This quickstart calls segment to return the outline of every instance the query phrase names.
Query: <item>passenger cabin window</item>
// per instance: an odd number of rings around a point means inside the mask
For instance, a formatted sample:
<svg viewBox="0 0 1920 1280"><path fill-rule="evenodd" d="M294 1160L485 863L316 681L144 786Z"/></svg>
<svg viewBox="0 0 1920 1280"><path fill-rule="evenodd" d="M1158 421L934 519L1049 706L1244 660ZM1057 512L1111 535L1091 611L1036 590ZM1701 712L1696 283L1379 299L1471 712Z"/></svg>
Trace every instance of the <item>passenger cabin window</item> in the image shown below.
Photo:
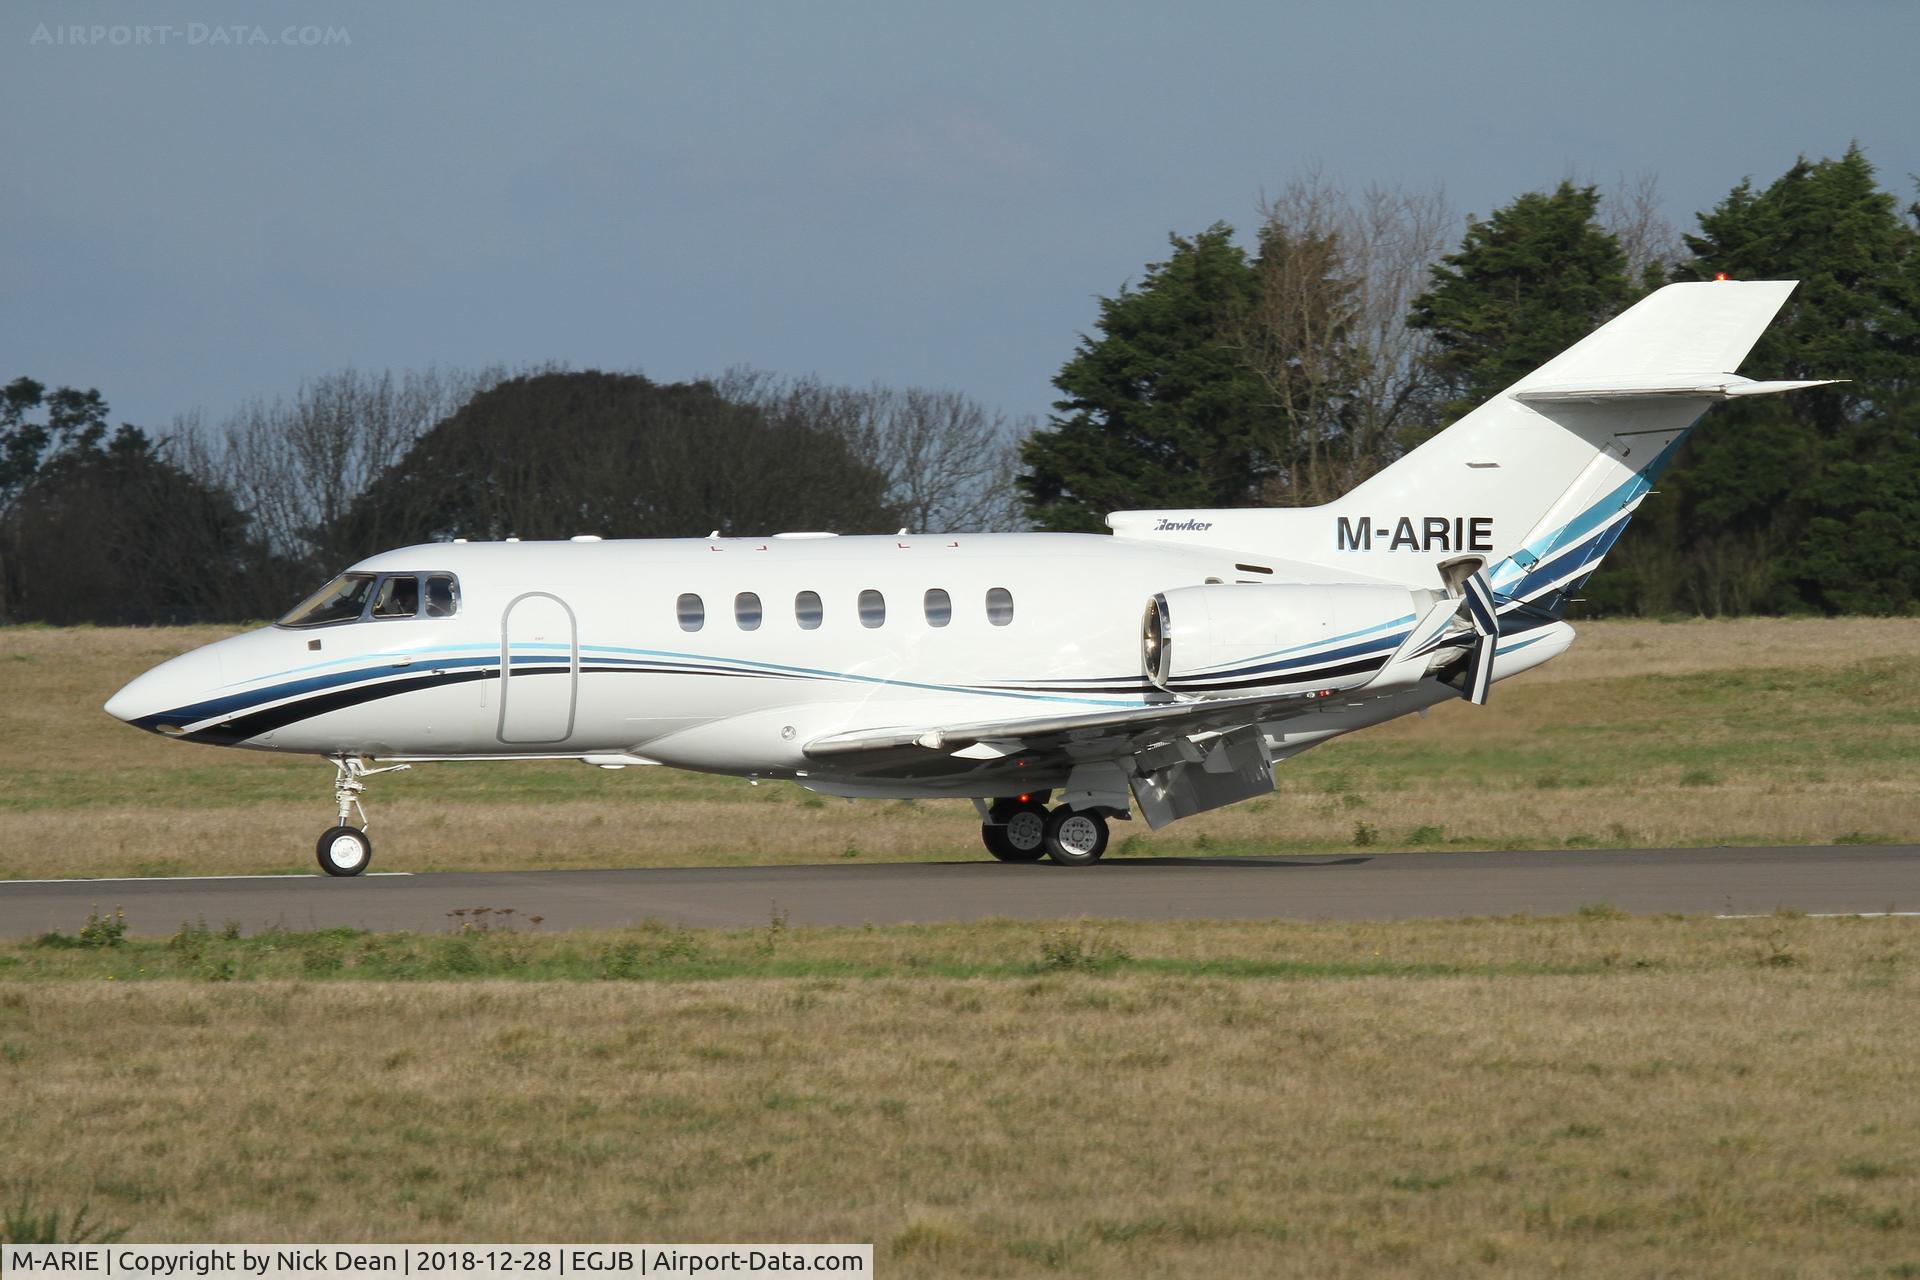
<svg viewBox="0 0 1920 1280"><path fill-rule="evenodd" d="M802 629L811 630L820 628L823 618L823 607L821 597L814 591L802 591L796 594L794 606L796 621Z"/></svg>
<svg viewBox="0 0 1920 1280"><path fill-rule="evenodd" d="M756 593L743 592L736 595L735 602L735 614L737 625L743 630L750 631L759 629L762 619L762 607L760 599Z"/></svg>
<svg viewBox="0 0 1920 1280"><path fill-rule="evenodd" d="M949 594L944 589L934 588L926 591L924 599L924 606L926 621L932 627L938 628L947 626L951 620L952 608Z"/></svg>
<svg viewBox="0 0 1920 1280"><path fill-rule="evenodd" d="M986 595L986 607L988 619L993 626L1005 626L1010 624L1014 615L1014 606L1011 592L1004 588L996 587L989 590Z"/></svg>
<svg viewBox="0 0 1920 1280"><path fill-rule="evenodd" d="M392 575L383 581L375 597L371 613L375 619L401 619L415 616L419 608L419 581L416 575Z"/></svg>
<svg viewBox="0 0 1920 1280"><path fill-rule="evenodd" d="M358 620L362 615L373 592L378 575L367 573L347 573L341 575L299 604L280 620L280 625L290 627L309 627Z"/></svg>
<svg viewBox="0 0 1920 1280"><path fill-rule="evenodd" d="M858 595L858 610L861 623L866 628L878 628L884 624L886 615L885 601L881 592L873 589L864 589Z"/></svg>
<svg viewBox="0 0 1920 1280"><path fill-rule="evenodd" d="M694 632L700 631L704 624L704 605L700 595L687 593L679 596L677 603L677 614L679 625L683 631Z"/></svg>

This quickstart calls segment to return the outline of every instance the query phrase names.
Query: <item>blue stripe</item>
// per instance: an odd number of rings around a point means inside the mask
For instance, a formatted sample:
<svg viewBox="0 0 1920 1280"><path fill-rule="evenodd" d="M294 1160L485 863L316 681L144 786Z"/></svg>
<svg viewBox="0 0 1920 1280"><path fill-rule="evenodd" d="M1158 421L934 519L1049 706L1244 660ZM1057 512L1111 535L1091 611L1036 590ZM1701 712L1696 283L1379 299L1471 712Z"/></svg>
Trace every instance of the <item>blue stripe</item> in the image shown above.
<svg viewBox="0 0 1920 1280"><path fill-rule="evenodd" d="M1510 645L1496 648L1496 656L1504 656L1538 643L1547 637L1541 636L1536 636Z"/></svg>
<svg viewBox="0 0 1920 1280"><path fill-rule="evenodd" d="M879 687L894 687L939 692L963 693L995 697L1009 697L1039 701L1114 707L1135 707L1148 705L1141 699L1120 700L1064 697L1033 694L1022 694L980 686L960 686L913 681L742 659L727 659L681 652L611 646L590 646L599 652L634 654L657 658L718 662L734 662L753 670L800 675ZM1035 677L1033 683L1043 682L1045 677Z"/></svg>
<svg viewBox="0 0 1920 1280"><path fill-rule="evenodd" d="M1567 524L1531 540L1518 551L1501 562L1488 576L1500 594L1509 598L1524 594L1524 580L1531 578L1536 582L1553 580L1537 578L1542 562L1550 556L1565 561L1559 554L1574 540L1583 538L1617 516L1624 509L1647 492L1662 474L1691 431L1690 427L1684 429L1645 466ZM1604 555L1611 543L1610 539L1598 554Z"/></svg>
<svg viewBox="0 0 1920 1280"><path fill-rule="evenodd" d="M217 718L223 718L268 702L384 677L423 674L414 665L395 667L389 662L381 666L309 677L243 693L225 696L173 709L166 713L168 720L188 723ZM498 660L490 657L462 659L415 659L416 663L436 668L468 667L494 663Z"/></svg>
<svg viewBox="0 0 1920 1280"><path fill-rule="evenodd" d="M1509 599L1521 599L1529 594L1573 573L1590 561L1604 556L1623 531L1627 522L1623 521L1603 530L1587 541L1569 549L1548 563L1535 566L1526 575L1503 592Z"/></svg>
<svg viewBox="0 0 1920 1280"><path fill-rule="evenodd" d="M1145 700L1060 696L974 686L946 685L743 660L717 659L707 655L606 646L582 646L603 653L651 656L630 658L595 658L597 664L617 663L634 670L703 669L715 673L802 677L856 684L1059 704L1117 708L1144 707ZM367 681L421 675L424 669L437 670L497 665L490 646L480 646L489 651L486 657L452 658L418 656L404 669L391 664L312 676L170 709L156 718L162 722L187 724L227 719L267 704ZM513 664L553 664L553 654L512 654Z"/></svg>
<svg viewBox="0 0 1920 1280"><path fill-rule="evenodd" d="M1382 639L1277 662L1237 667L1229 670L1209 669L1191 673L1182 679L1203 678L1220 678L1291 669L1307 668L1346 658L1369 656L1376 653L1391 653L1411 633L1404 632Z"/></svg>
<svg viewBox="0 0 1920 1280"><path fill-rule="evenodd" d="M1416 621L1416 615L1411 613L1401 617L1348 633L1252 656L1246 661L1253 661L1295 653L1324 644L1336 644Z"/></svg>
<svg viewBox="0 0 1920 1280"><path fill-rule="evenodd" d="M411 659L415 662L435 662L437 654L450 653L474 652L494 654L500 650L497 643L466 643L431 646L425 648L384 650L369 654L359 654L333 659L233 681L222 687L253 683L353 664ZM447 665L444 661L435 665ZM562 650L568 646L558 645Z"/></svg>

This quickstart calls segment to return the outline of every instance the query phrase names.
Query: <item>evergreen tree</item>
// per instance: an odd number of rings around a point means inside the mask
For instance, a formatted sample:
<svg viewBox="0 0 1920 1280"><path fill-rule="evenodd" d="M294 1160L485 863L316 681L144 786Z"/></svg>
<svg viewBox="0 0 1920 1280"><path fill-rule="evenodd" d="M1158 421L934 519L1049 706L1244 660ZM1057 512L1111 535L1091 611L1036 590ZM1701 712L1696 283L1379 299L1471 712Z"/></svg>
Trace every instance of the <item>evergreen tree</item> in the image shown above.
<svg viewBox="0 0 1920 1280"><path fill-rule="evenodd" d="M1224 329L1253 303L1257 288L1254 266L1232 241L1232 228L1222 222L1189 239L1174 236L1169 259L1148 266L1143 282L1101 302L1097 337L1084 337L1053 383L1064 394L1049 425L1028 438L1021 449L1026 472L1018 479L1027 512L1041 529L1099 531L1106 512L1140 507L1219 507L1246 503L1258 486L1256 451L1268 397Z"/></svg>
<svg viewBox="0 0 1920 1280"><path fill-rule="evenodd" d="M1775 611L1880 612L1907 610L1920 594L1920 471L1920 238L1891 195L1877 188L1872 165L1855 146L1838 160L1800 161L1762 191L1745 180L1701 220L1678 278L1797 279L1801 284L1745 363L1744 372L1762 378L1846 378L1844 385L1722 407L1695 434L1661 487L1668 517L1655 526L1661 551L1680 567L1643 606L1717 612Z"/></svg>
<svg viewBox="0 0 1920 1280"><path fill-rule="evenodd" d="M1409 325L1431 331L1435 342L1428 362L1444 394L1443 419L1456 419L1591 332L1625 306L1631 295L1621 243L1596 220L1601 196L1595 187L1562 182L1552 193L1526 193L1485 220L1471 219L1460 249L1434 269L1432 287L1413 301Z"/></svg>
<svg viewBox="0 0 1920 1280"><path fill-rule="evenodd" d="M401 459L356 498L338 532L342 560L402 543L455 536L553 538L588 533L612 537L699 537L714 529L745 535L804 528L869 532L898 527L899 514L886 500L887 478L825 425L790 417L772 421L758 405L730 403L711 382L660 384L638 375L588 371L511 378L487 389L423 434Z"/></svg>
<svg viewBox="0 0 1920 1280"><path fill-rule="evenodd" d="M17 378L0 391L0 619L69 625L79 623L142 624L243 617L249 599L245 579L253 548L246 538L247 520L227 493L194 477L175 464L142 430L127 423L110 429L107 404L97 391L63 387L52 391L30 378Z"/></svg>

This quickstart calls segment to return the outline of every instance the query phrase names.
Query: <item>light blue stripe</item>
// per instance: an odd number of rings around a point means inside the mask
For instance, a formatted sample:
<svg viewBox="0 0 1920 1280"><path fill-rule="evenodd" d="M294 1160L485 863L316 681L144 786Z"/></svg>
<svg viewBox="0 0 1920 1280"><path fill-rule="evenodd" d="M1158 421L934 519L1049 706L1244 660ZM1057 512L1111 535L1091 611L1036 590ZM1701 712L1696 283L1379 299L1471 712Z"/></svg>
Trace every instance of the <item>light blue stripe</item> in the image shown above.
<svg viewBox="0 0 1920 1280"><path fill-rule="evenodd" d="M1645 494L1670 462L1690 432L1690 427L1683 430L1649 463L1567 524L1529 541L1517 552L1502 561L1489 575L1490 582L1503 594L1513 594L1509 589L1517 579L1524 579L1543 561L1618 516L1631 502ZM1523 565L1518 558L1524 552L1532 563Z"/></svg>
<svg viewBox="0 0 1920 1280"><path fill-rule="evenodd" d="M1330 638L1260 654L1239 660L1249 663L1315 648L1324 645L1333 645L1413 622L1416 618L1415 614L1410 613L1401 617L1366 628Z"/></svg>
<svg viewBox="0 0 1920 1280"><path fill-rule="evenodd" d="M797 675L853 684L1046 703L1114 708L1145 707L1145 700L1083 697L1020 692L982 687L939 684L683 652L588 644L583 650L666 661L633 662L636 667L653 667L690 662L743 671ZM221 715L230 716L302 693L408 673L412 668L395 668L389 663L331 675L313 675L168 711L167 715L195 711L195 721ZM430 667L437 662L449 665L471 665L481 659L412 653L415 667ZM490 658L498 647L484 644L447 646L448 650L482 651ZM366 656L354 660L342 659L297 670L339 666L348 661L368 663ZM542 644L523 647L564 651L571 647L564 644Z"/></svg>

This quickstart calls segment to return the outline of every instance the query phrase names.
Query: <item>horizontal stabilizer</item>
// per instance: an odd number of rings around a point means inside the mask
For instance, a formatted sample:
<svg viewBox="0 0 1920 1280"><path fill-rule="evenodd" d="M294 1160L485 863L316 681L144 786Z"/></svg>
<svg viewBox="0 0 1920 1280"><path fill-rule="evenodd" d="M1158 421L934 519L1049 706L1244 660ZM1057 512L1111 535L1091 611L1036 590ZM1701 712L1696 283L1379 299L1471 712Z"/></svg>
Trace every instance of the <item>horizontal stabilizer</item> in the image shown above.
<svg viewBox="0 0 1920 1280"><path fill-rule="evenodd" d="M1673 284L1656 291L1523 379L1513 392L1552 387L1605 387L1620 379L1648 382L1665 382L1677 371L1718 381L1730 378L1796 286L1794 281L1714 281Z"/></svg>
<svg viewBox="0 0 1920 1280"><path fill-rule="evenodd" d="M1782 393L1831 384L1845 380L1759 381L1728 373L1684 373L1587 379L1577 384L1567 383L1527 385L1511 394L1515 399L1528 403L1575 403L1649 399L1694 399L1718 401Z"/></svg>

